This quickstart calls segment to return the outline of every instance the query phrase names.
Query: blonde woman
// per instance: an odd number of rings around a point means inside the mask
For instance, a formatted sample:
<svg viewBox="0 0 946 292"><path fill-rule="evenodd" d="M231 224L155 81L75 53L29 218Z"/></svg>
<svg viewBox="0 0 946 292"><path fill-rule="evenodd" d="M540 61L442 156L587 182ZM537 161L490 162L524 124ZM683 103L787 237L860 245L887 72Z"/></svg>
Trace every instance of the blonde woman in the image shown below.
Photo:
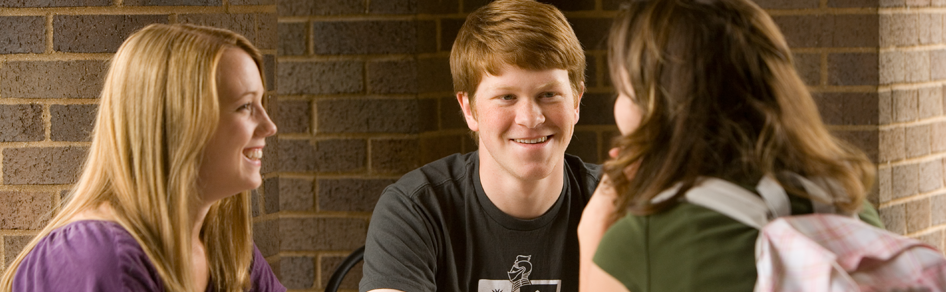
<svg viewBox="0 0 946 292"><path fill-rule="evenodd" d="M81 177L63 208L4 272L0 286L5 291L196 291L285 291L252 241L248 191L261 185L260 166L265 139L277 131L261 104L264 91L260 52L243 37L229 31L201 26L155 24L132 34L114 56L103 89L91 148Z"/></svg>
<svg viewBox="0 0 946 292"><path fill-rule="evenodd" d="M763 175L773 174L790 195L792 214L813 213L813 204L801 186L786 173L836 182L842 191L833 192L836 209L877 226L882 226L874 208L864 200L874 178L873 166L862 152L832 137L821 120L814 101L794 69L790 50L770 16L749 0L634 0L616 16L609 39L609 62L612 81L619 94L614 105L615 120L622 136L616 141L611 160L603 166L606 176L586 208L579 229L582 291L752 291L756 278L754 246L758 231L723 214L685 201L681 197L704 178L720 178L753 192ZM656 196L678 184L681 188L669 198Z"/></svg>

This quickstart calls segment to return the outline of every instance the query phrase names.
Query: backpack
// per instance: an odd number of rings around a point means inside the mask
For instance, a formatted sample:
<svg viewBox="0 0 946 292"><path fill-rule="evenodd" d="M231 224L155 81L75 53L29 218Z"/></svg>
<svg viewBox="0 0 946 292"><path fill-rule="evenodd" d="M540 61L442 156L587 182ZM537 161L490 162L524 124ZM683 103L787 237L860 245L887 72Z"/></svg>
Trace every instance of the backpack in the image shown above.
<svg viewBox="0 0 946 292"><path fill-rule="evenodd" d="M826 189L840 190L837 185L825 180L813 181L792 173L784 173L788 180L800 184L811 198L816 213L792 216L788 195L778 182L770 175L765 176L756 187L759 195L754 194L744 188L721 179L704 178L684 194L685 201L725 214L735 220L760 230L755 249L756 265L758 276L754 291L803 291L808 292L831 291L946 291L946 258L934 248L917 240L892 233L861 222L855 215L838 214ZM679 184L655 197L655 201L672 197L679 188Z"/></svg>

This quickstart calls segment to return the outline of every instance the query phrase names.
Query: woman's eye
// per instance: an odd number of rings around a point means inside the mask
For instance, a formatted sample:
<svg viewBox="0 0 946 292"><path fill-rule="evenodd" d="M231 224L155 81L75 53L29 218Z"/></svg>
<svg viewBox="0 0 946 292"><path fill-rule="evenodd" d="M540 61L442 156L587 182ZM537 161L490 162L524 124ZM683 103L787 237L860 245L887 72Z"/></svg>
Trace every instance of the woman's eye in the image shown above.
<svg viewBox="0 0 946 292"><path fill-rule="evenodd" d="M246 103L248 104L241 105L238 109L238 111L242 111L246 110L251 112L252 114L253 108L253 107L251 103Z"/></svg>

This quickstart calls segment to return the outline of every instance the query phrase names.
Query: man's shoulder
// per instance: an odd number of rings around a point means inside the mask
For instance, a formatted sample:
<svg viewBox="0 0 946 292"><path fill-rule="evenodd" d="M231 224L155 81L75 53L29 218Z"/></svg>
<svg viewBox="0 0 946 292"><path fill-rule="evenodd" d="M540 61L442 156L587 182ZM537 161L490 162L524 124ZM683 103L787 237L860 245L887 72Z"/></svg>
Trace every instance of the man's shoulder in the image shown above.
<svg viewBox="0 0 946 292"><path fill-rule="evenodd" d="M602 174L602 166L599 164L587 163L577 156L569 154L565 154L566 175L569 176L569 180L577 182L579 190L583 193L583 197L587 199L591 196L597 186L600 182Z"/></svg>
<svg viewBox="0 0 946 292"><path fill-rule="evenodd" d="M430 190L437 191L441 189L447 190L456 189L464 189L469 186L473 185L471 181L472 177L471 173L475 166L477 157L475 151L470 153L462 154L456 153L429 163L419 168L413 170L404 175L393 184L386 189L384 193L394 192L413 197Z"/></svg>

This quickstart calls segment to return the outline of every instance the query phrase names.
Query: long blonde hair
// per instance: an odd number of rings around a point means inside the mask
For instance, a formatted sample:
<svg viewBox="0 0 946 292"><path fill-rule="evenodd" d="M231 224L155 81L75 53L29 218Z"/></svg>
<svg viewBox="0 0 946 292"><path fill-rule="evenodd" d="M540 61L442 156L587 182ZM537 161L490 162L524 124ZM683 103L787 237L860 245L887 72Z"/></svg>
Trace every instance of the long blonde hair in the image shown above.
<svg viewBox="0 0 946 292"><path fill-rule="evenodd" d="M148 257L161 278L166 291L202 291L207 287L193 287L191 261L193 220L190 213L199 201L198 174L204 149L217 127L219 116L216 76L218 63L226 48L238 48L248 53L263 73L260 53L246 38L227 30L199 26L153 24L129 36L112 59L101 96L91 147L81 176L62 209L24 249L0 278L2 290L9 291L19 265L40 240L54 230L67 224L77 214L104 204L111 208L118 223L133 236ZM242 291L250 285L249 269L253 257L249 193L243 192L216 202L205 217L200 236L206 248L212 284L217 291Z"/></svg>
<svg viewBox="0 0 946 292"><path fill-rule="evenodd" d="M632 99L641 112L641 124L635 131L616 140L619 156L604 166L620 195L617 202L622 214L627 211L637 215L653 214L677 204L678 200L652 201L655 195L682 181L678 197L695 184L701 176L716 177L752 187L765 173L778 174L788 170L803 176L831 179L843 187L844 193L835 194L835 205L845 212L855 212L861 205L874 179L874 166L860 150L833 137L823 123L807 88L795 71L789 47L773 21L764 11L749 0L634 0L616 16L609 38L609 66L613 85ZM786 190L796 195L807 196L787 178L776 177ZM626 171L632 172L633 180L627 180Z"/></svg>

